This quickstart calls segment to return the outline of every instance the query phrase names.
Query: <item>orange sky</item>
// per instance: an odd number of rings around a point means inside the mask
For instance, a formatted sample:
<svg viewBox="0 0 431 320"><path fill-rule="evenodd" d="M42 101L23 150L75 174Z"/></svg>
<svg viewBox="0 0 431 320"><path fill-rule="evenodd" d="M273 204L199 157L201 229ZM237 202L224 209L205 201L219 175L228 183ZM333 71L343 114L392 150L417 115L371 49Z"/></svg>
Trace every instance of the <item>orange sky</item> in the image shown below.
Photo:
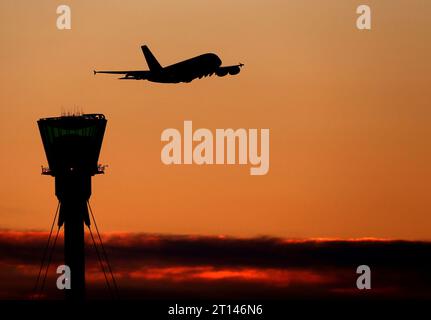
<svg viewBox="0 0 431 320"><path fill-rule="evenodd" d="M369 237L430 239L431 121L430 101L431 55L431 4L424 1L367 1L373 12L372 31L359 31L355 28L356 8L362 1L165 1L62 1L72 8L72 31L58 31L55 26L57 1L9 1L0 2L0 65L0 182L0 228L21 229L47 229L55 211L54 179L40 175L40 165L47 163L36 124L37 119L79 109L87 113L105 113L108 123L100 161L109 165L106 175L94 177L92 204L102 230L190 234L226 234L238 236L269 235L287 237ZM164 166L160 160L160 133L167 128L181 128L183 120L192 120L195 128L271 128L271 159L269 175L249 176L249 166ZM148 44L163 66L206 52L216 52L226 64L246 63L239 76L198 80L189 84L165 85L139 81L118 81L109 76L93 76L92 69L147 69L139 45Z"/></svg>

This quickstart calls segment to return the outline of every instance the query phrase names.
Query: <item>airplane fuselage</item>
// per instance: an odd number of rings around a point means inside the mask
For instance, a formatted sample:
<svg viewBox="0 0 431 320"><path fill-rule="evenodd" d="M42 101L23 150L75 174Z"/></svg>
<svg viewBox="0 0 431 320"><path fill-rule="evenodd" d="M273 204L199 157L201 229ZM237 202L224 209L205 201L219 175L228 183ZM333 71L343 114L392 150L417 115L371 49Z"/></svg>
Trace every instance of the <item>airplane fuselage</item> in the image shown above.
<svg viewBox="0 0 431 320"><path fill-rule="evenodd" d="M211 53L207 53L163 68L158 71L150 71L147 80L154 82L165 83L170 83L189 82L196 78L200 78L214 74L221 65L223 63L216 54Z"/></svg>

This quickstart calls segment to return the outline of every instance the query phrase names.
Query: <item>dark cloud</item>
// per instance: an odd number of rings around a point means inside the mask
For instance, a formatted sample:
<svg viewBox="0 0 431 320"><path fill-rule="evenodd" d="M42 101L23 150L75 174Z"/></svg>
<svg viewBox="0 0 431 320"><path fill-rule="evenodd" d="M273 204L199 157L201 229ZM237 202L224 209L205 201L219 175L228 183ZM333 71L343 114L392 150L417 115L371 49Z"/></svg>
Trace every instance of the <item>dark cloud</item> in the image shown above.
<svg viewBox="0 0 431 320"><path fill-rule="evenodd" d="M158 235L150 234L113 233L102 236L121 290L125 296L134 298L178 296L219 297L227 294L253 298L262 296L277 298L289 296L312 297L362 294L356 288L356 267L363 264L370 265L372 272L372 292L368 295L373 298L386 297L431 298L431 243L425 242L386 240L312 240L302 241L263 237L245 239L226 237ZM40 232L25 232L3 231L0 235L0 298L23 297L30 291L36 276L48 234ZM99 269L91 242L87 240L87 277L94 295L102 297L103 277ZM62 264L62 238L59 242L54 255L53 265ZM52 269L49 276L54 279L55 274ZM54 281L49 281L52 291Z"/></svg>

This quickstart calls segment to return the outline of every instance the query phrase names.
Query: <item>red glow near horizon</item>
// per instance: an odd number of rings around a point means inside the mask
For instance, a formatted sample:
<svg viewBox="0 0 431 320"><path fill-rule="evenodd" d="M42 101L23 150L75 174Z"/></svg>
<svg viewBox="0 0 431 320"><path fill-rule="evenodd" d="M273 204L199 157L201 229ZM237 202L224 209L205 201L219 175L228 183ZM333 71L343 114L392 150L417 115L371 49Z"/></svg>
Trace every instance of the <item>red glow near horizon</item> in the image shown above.
<svg viewBox="0 0 431 320"><path fill-rule="evenodd" d="M196 282L225 281L244 282L268 284L273 286L284 287L294 284L322 284L329 283L335 280L333 275L327 273L320 273L305 269L286 269L264 268L218 268L211 266L170 266L168 267L154 267L142 268L125 272L119 272L115 273L115 277L119 279L127 279L135 281L149 281ZM94 267L87 272L87 277L89 281L105 281L102 273Z"/></svg>

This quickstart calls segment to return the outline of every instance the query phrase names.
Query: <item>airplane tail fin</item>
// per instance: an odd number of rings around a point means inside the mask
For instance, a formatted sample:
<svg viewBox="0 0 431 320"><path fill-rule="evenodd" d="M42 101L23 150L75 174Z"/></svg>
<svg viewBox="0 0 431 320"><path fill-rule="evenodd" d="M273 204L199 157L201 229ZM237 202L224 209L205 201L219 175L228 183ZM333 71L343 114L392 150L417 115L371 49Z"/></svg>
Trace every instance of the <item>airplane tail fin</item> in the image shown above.
<svg viewBox="0 0 431 320"><path fill-rule="evenodd" d="M141 48L147 63L150 70L151 71L156 71L162 69L162 67L146 45L142 45Z"/></svg>

